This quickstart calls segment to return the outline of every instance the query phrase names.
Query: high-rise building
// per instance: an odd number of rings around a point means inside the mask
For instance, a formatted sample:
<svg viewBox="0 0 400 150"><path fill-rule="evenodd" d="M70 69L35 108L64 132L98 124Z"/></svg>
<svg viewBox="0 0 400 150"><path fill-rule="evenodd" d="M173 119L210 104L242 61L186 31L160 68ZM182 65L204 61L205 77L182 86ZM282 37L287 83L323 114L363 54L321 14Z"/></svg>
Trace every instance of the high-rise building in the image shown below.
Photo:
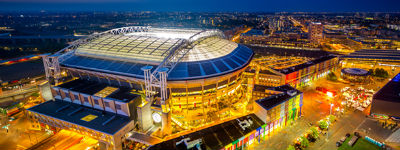
<svg viewBox="0 0 400 150"><path fill-rule="evenodd" d="M316 44L320 44L323 39L323 25L319 22L312 22L309 26L309 39L311 43Z"/></svg>

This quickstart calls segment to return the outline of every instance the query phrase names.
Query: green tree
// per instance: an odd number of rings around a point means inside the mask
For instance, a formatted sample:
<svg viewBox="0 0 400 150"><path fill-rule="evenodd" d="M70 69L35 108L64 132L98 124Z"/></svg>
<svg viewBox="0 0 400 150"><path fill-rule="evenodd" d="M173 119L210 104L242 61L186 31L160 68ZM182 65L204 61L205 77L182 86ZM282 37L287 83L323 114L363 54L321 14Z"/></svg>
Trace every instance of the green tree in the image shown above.
<svg viewBox="0 0 400 150"><path fill-rule="evenodd" d="M309 142L307 138L303 136L300 138L300 143L301 147L305 148L309 146Z"/></svg>
<svg viewBox="0 0 400 150"><path fill-rule="evenodd" d="M31 96L38 97L40 96L38 92L36 92L31 95Z"/></svg>
<svg viewBox="0 0 400 150"><path fill-rule="evenodd" d="M293 145L289 145L287 148L287 150L295 150L295 147Z"/></svg>
<svg viewBox="0 0 400 150"><path fill-rule="evenodd" d="M323 130L327 129L328 127L328 122L324 120L320 120L322 121L319 121L319 128Z"/></svg>
<svg viewBox="0 0 400 150"><path fill-rule="evenodd" d="M331 72L327 75L327 79L333 81L337 81L337 76L332 72Z"/></svg>
<svg viewBox="0 0 400 150"><path fill-rule="evenodd" d="M389 75L387 71L381 68L376 68L373 75L374 76L382 78L387 78Z"/></svg>
<svg viewBox="0 0 400 150"><path fill-rule="evenodd" d="M319 136L319 132L317 127L313 127L310 129L311 133L310 135L314 138L317 139Z"/></svg>
<svg viewBox="0 0 400 150"><path fill-rule="evenodd" d="M328 118L331 123L335 121L336 117L333 115L329 115Z"/></svg>
<svg viewBox="0 0 400 150"><path fill-rule="evenodd" d="M374 70L373 69L369 69L369 71L368 71L372 77L373 75L374 77Z"/></svg>

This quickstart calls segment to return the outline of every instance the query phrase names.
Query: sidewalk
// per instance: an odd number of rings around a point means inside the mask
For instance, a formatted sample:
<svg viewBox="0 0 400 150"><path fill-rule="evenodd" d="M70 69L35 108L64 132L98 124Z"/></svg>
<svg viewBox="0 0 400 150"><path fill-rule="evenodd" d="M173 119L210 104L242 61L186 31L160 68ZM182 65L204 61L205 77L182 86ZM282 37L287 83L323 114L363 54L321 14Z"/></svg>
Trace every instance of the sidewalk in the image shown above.
<svg viewBox="0 0 400 150"><path fill-rule="evenodd" d="M328 138L326 141L327 135L321 135L318 140L314 143L310 143L310 146L306 149L313 150L319 150L336 149L336 142L340 140L340 138L344 137L346 133L353 133L359 125L363 123L366 118L365 117L362 113L363 112L355 111L349 111L341 117L336 119L338 120L331 126L329 128L328 134L329 134Z"/></svg>
<svg viewBox="0 0 400 150"><path fill-rule="evenodd" d="M273 135L270 136L270 137L260 141L260 143L254 143L254 145L246 149L251 150L262 150L260 149L267 150L282 150L287 149L288 145L293 144L294 140L298 137L305 133L310 127L308 124L308 121L303 118L300 118L292 125L287 126Z"/></svg>

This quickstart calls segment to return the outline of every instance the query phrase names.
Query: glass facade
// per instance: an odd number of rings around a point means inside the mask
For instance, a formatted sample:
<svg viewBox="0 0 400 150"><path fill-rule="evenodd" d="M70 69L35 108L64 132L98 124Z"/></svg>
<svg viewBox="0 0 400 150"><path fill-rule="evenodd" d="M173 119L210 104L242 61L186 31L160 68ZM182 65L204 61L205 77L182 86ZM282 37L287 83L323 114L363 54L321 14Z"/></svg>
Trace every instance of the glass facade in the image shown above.
<svg viewBox="0 0 400 150"><path fill-rule="evenodd" d="M199 127L211 123L217 122L225 119L237 117L247 113L248 112L247 108L249 104L245 94L249 93L248 89L245 85L247 81L241 73L230 74L218 79L214 82L209 82L212 84L206 84L200 83L196 86L195 82L180 84L181 85L168 84L172 86L178 86L175 88L170 88L171 93L170 100L173 120L180 122L184 127ZM187 87L185 88L178 88L179 87Z"/></svg>

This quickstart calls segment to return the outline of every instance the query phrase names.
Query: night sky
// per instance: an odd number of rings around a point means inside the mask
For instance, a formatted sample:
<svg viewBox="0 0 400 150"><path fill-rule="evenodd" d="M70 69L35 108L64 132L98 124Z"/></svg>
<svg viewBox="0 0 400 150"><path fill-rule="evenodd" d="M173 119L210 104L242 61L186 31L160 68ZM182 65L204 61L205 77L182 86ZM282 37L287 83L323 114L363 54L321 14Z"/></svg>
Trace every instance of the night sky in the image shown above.
<svg viewBox="0 0 400 150"><path fill-rule="evenodd" d="M216 12L230 12L234 11L249 12L278 12L282 11L293 12L370 12L400 12L400 0L0 0L0 10L13 10L20 11L43 10L70 11L171 11Z"/></svg>

